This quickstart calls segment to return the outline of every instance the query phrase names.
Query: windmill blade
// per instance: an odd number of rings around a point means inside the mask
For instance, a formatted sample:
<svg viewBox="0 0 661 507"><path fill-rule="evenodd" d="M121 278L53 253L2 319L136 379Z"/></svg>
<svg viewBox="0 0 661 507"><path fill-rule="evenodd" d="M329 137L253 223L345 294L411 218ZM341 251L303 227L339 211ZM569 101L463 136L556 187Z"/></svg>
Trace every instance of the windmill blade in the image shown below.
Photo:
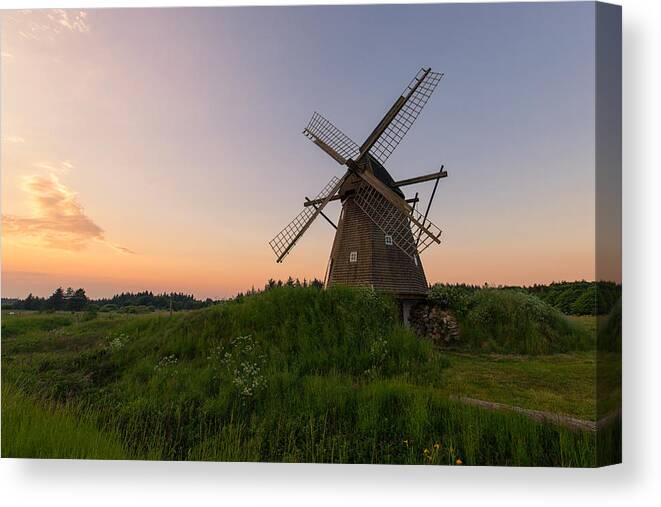
<svg viewBox="0 0 661 507"><path fill-rule="evenodd" d="M358 145L319 113L315 112L303 132L304 135L310 139L340 164L344 165L349 158L356 158L359 154L359 149Z"/></svg>
<svg viewBox="0 0 661 507"><path fill-rule="evenodd" d="M338 191L350 173L348 172L341 178L333 177L326 185L317 196L315 200L321 199L321 203L315 206L306 207L284 228L269 243L277 257L277 262L282 262L283 258L290 252L293 247L331 199Z"/></svg>
<svg viewBox="0 0 661 507"><path fill-rule="evenodd" d="M430 68L426 69L422 68L417 74L365 142L360 148L361 158L368 152L382 164L384 164L411 127L426 104L444 74L432 72Z"/></svg>
<svg viewBox="0 0 661 507"><path fill-rule="evenodd" d="M406 201L384 184L375 176L367 171L357 173L364 181L357 189L354 195L354 201L379 228L386 234L391 235L395 244L412 258L423 251L434 243L440 243L441 230L432 222L408 205Z"/></svg>
<svg viewBox="0 0 661 507"><path fill-rule="evenodd" d="M361 184L354 196L354 201L375 225L386 234L391 236L394 244L412 258L421 253L433 243L439 243L442 231L429 220L424 218L418 211L412 209L409 215L404 213L368 184Z"/></svg>

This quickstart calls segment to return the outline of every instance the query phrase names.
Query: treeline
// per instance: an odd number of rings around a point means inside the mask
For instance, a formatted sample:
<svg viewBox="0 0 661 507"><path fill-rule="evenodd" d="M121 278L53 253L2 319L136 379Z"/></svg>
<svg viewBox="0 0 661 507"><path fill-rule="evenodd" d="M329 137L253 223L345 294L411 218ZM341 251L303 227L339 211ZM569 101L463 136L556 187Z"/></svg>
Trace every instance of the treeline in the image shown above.
<svg viewBox="0 0 661 507"><path fill-rule="evenodd" d="M73 312L86 311L95 311L108 312L117 311L127 313L146 313L158 310L171 310L176 311L198 309L215 303L212 299L198 300L191 294L177 293L167 293L155 294L150 291L146 291L134 293L127 292L115 295L110 298L102 298L94 300L88 298L83 287L76 290L68 287L65 291L60 287L55 290L52 295L47 298L40 297L30 294L24 299L2 299L2 308L10 310L55 311L69 311Z"/></svg>
<svg viewBox="0 0 661 507"><path fill-rule="evenodd" d="M286 281L269 279L263 288L257 290L254 286L249 290L245 292L239 292L233 299L239 300L246 296L249 296L265 292L278 287L312 287L320 289L324 287L324 282L316 278L309 281L305 278L301 282L299 278L293 278L290 276Z"/></svg>
<svg viewBox="0 0 661 507"><path fill-rule="evenodd" d="M304 278L302 282L297 278L293 279L290 275L286 281L279 280L269 279L264 287L263 291L267 291L274 288L286 286L291 287L312 287L320 289L324 287L324 282L316 278L309 281ZM261 291L257 291L253 288L250 293L262 292Z"/></svg>
<svg viewBox="0 0 661 507"><path fill-rule="evenodd" d="M51 296L47 298L34 296L30 293L25 299L2 299L2 309L32 310L43 311L81 311L87 309L90 301L83 288L74 289L70 287L65 290L61 287L55 290Z"/></svg>
<svg viewBox="0 0 661 507"><path fill-rule="evenodd" d="M463 284L438 284L433 287L446 287L451 290L448 294L460 293L469 294L487 288L508 289L522 291L535 296L546 303L554 307L567 315L608 315L621 298L621 285L613 282L593 282L583 280L571 282L555 282L546 285L540 284L529 286L501 286L493 287L486 284L484 286Z"/></svg>
<svg viewBox="0 0 661 507"><path fill-rule="evenodd" d="M526 289L532 294L566 314L573 315L604 315L610 313L614 306L621 299L621 285L613 282L598 282L579 281L575 282L560 282L547 285L534 285Z"/></svg>
<svg viewBox="0 0 661 507"><path fill-rule="evenodd" d="M214 300L208 298L205 300L197 300L192 294L178 293L163 293L155 294L150 291L136 292L138 293L126 292L114 295L110 298L103 298L92 301L100 312L122 311L132 313L142 313L160 310L170 310L175 311L199 309L213 304Z"/></svg>
<svg viewBox="0 0 661 507"><path fill-rule="evenodd" d="M178 293L165 293L155 294L150 291L136 292L125 292L111 297L93 300L88 298L83 288L63 290L60 286L49 298L38 297L30 294L24 299L2 299L2 309L49 311L89 311L137 313L144 313L159 310L170 310L174 311L199 309L219 302L208 298L204 300L197 300L192 294ZM503 286L495 287L461 284L446 285L438 284L465 293L471 293L487 288L497 288L519 290L531 294L568 315L583 315L608 314L621 297L621 285L610 282L599 282L577 281L575 282L556 282L546 285L536 284L532 286ZM238 293L233 299L238 299L270 290L281 286L323 288L323 282L318 279L308 280L289 277L286 281L269 279L263 288L257 289L253 287L248 291Z"/></svg>
<svg viewBox="0 0 661 507"><path fill-rule="evenodd" d="M59 287L47 298L35 296L30 293L25 299L15 298L2 298L2 308L10 310L53 311L66 311L77 312L81 311L100 312L144 313L160 310L176 311L199 309L219 302L210 298L203 300L196 299L193 294L177 293L164 293L156 294L150 291L120 293L108 298L90 299L83 288L75 289L69 288L65 290ZM289 277L286 281L269 279L262 289L256 289L252 287L249 291L241 292L231 299L241 298L283 286L323 288L323 282L317 279L301 281L297 278Z"/></svg>

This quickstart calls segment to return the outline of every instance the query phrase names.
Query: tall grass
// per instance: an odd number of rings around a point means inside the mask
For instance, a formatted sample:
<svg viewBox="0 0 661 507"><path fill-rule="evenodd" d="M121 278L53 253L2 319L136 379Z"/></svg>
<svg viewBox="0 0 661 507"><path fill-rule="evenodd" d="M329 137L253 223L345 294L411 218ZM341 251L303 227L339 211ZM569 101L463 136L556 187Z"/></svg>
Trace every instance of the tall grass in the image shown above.
<svg viewBox="0 0 661 507"><path fill-rule="evenodd" d="M80 432L71 422L77 422L113 442L118 438L127 456L144 459L337 462L352 463L485 464L516 465L589 466L596 464L594 436L535 423L520 415L489 412L450 401L438 393L447 359L427 341L418 339L397 323L394 302L369 290L284 287L198 311L172 316L136 316L127 320L78 322L67 327L66 333L44 331L41 339L53 341L50 348L40 347L28 332L30 351L18 338L3 342L3 380L19 383L37 399L56 403L31 414L26 404L12 403L6 407L36 426L34 432L19 429L27 424L15 415L3 420L3 453L5 424L19 444L6 443L8 453L31 446L28 442L50 437L38 421L45 413L58 419L42 456L51 453L59 434L66 445ZM88 457L104 457L112 452L98 447L98 455L81 453Z"/></svg>
<svg viewBox="0 0 661 507"><path fill-rule="evenodd" d="M11 387L2 385L2 429L1 440L3 457L20 458L77 459L87 458L100 459L127 459L129 456L124 450L120 437L117 433L101 431L85 417L79 417L69 408L56 406L52 403L41 403Z"/></svg>
<svg viewBox="0 0 661 507"><path fill-rule="evenodd" d="M389 381L381 381L359 388L352 388L349 382L340 380L311 379L294 402L293 398L269 403L270 407L245 425L230 420L191 450L186 458L201 460L248 460L349 463L456 464L458 459L465 464L531 466L595 466L595 444L593 435L541 425L519 415L490 412L447 400L430 390L415 390L410 385Z"/></svg>
<svg viewBox="0 0 661 507"><path fill-rule="evenodd" d="M30 332L48 331L65 326L70 325L74 320L73 315L62 315L22 313L15 316L9 316L3 315L2 322L2 334L3 338L9 338Z"/></svg>

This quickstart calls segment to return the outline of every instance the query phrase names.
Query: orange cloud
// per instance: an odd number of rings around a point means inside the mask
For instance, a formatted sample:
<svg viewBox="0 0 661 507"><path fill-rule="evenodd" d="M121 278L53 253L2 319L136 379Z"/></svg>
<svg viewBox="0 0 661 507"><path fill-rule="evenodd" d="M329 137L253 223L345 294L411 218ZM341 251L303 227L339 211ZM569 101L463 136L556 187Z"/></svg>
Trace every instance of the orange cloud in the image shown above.
<svg viewBox="0 0 661 507"><path fill-rule="evenodd" d="M72 251L83 250L90 241L96 240L106 242L103 229L87 216L78 200L77 194L58 180L57 176L52 173L48 176L41 176L37 175L26 178L24 188L31 196L34 211L32 217L20 217L12 215L3 215L2 220L5 235L13 235L29 239L42 246ZM135 253L118 245L110 244L113 248L124 253Z"/></svg>

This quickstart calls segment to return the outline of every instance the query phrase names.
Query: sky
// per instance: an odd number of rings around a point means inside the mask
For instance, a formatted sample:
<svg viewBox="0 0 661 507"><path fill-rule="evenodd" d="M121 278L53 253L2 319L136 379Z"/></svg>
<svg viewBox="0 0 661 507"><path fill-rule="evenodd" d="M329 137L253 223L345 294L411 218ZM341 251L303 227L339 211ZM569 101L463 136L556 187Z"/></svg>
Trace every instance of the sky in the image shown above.
<svg viewBox="0 0 661 507"><path fill-rule="evenodd" d="M283 263L277 265L267 242L302 209L303 197L315 195L334 176L341 176L344 169L300 134L314 111L319 111L360 145L421 66L446 74L418 120L386 164L396 180L436 171L442 163L450 176L440 181L429 218L443 230L442 243L421 254L429 282L519 284L595 278L595 88L594 5L590 3L490 4L65 10L1 13L1 44L2 297L50 294L58 286L84 287L93 298L130 290L183 291L201 297L224 298L272 279L324 277L334 231L324 220L317 220ZM408 197L418 191L425 207L433 182L404 188ZM340 215L337 201L326 208L333 219Z"/></svg>

